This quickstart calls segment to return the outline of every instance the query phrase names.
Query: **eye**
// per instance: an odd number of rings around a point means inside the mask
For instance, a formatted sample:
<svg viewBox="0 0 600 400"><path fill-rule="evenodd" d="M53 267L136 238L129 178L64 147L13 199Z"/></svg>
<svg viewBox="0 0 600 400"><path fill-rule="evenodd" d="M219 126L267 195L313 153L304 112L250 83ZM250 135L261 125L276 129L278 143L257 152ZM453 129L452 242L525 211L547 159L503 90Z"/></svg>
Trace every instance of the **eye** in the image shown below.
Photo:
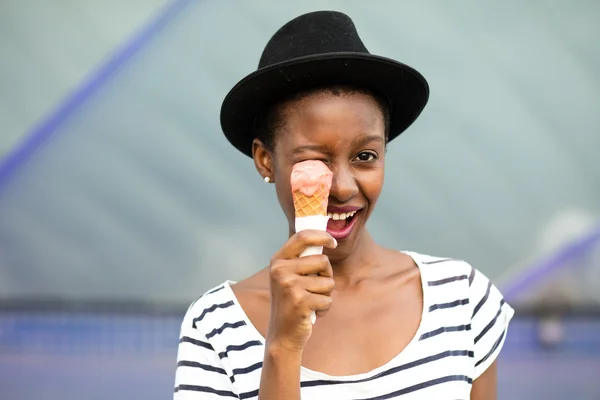
<svg viewBox="0 0 600 400"><path fill-rule="evenodd" d="M303 158L299 160L294 160L294 164L297 163L307 161L320 161L324 163L324 164L328 164L329 162L329 160L324 158L320 158L314 157L316 158Z"/></svg>
<svg viewBox="0 0 600 400"><path fill-rule="evenodd" d="M361 162L368 162L373 161L378 158L378 154L372 151L364 151L359 153L358 153L356 157L355 158L356 161Z"/></svg>

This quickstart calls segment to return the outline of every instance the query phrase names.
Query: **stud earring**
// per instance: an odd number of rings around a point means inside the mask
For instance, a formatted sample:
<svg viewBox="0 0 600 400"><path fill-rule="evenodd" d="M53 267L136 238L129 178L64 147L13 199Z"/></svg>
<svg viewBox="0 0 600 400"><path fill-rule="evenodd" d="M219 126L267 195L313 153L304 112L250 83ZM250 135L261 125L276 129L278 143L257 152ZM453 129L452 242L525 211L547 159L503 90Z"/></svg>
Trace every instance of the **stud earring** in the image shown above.
<svg viewBox="0 0 600 400"><path fill-rule="evenodd" d="M266 176L265 175L264 180L266 183L270 183L271 180L270 177Z"/></svg>

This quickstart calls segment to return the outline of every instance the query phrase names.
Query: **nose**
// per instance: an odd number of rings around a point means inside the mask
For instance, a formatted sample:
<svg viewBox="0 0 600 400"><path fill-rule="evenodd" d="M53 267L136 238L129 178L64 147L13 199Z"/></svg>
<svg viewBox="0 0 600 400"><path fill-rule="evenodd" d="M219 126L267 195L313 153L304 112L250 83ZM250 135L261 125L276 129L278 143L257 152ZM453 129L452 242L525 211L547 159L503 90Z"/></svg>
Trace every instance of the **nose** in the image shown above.
<svg viewBox="0 0 600 400"><path fill-rule="evenodd" d="M344 203L348 201L357 194L359 190L356 178L351 168L345 167L336 167L333 172L332 184L330 192L330 196L334 198L340 203Z"/></svg>

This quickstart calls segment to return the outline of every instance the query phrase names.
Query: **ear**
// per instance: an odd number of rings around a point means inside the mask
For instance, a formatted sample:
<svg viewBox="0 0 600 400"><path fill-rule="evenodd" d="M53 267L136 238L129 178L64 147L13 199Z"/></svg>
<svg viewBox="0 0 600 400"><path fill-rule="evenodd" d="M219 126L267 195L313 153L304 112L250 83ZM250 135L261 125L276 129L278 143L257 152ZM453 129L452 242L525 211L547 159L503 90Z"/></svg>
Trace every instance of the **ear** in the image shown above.
<svg viewBox="0 0 600 400"><path fill-rule="evenodd" d="M258 138L253 140L252 149L253 159L257 170L263 179L266 177L269 177L270 181L274 182L273 155Z"/></svg>

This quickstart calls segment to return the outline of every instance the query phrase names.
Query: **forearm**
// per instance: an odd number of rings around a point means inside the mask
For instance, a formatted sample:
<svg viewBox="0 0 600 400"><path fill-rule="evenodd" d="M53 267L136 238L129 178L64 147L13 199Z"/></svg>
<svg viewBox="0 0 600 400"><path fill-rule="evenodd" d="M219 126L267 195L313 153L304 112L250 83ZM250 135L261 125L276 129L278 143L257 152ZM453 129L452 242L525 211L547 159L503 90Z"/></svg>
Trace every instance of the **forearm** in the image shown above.
<svg viewBox="0 0 600 400"><path fill-rule="evenodd" d="M280 346L267 344L265 351L259 393L259 400L300 400L300 374L302 355L302 351L284 349Z"/></svg>

